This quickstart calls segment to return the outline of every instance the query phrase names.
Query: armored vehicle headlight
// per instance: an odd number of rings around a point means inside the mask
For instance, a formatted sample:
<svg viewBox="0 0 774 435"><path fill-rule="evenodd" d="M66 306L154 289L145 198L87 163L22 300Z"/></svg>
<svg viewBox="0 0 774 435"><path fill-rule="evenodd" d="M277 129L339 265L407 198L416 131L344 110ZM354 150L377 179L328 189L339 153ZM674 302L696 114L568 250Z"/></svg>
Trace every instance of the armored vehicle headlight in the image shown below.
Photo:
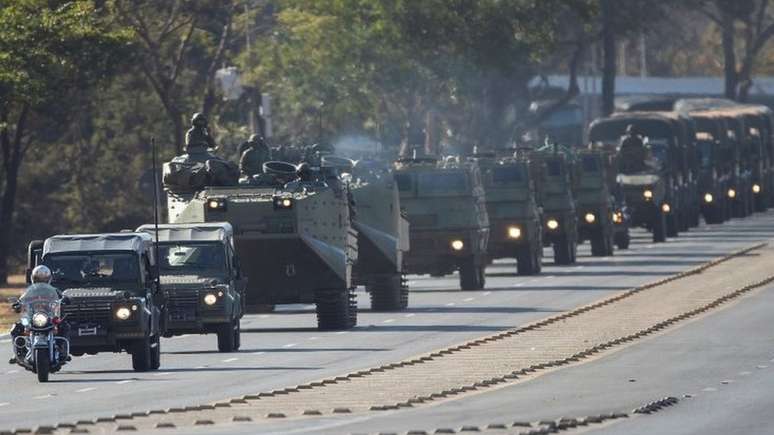
<svg viewBox="0 0 774 435"><path fill-rule="evenodd" d="M728 197L733 199L734 198L736 197L736 193L735 189L731 188L732 189L729 189L727 193Z"/></svg>
<svg viewBox="0 0 774 435"><path fill-rule="evenodd" d="M559 222L555 219L549 219L546 224L549 229L552 230L556 230L558 227L559 229Z"/></svg>
<svg viewBox="0 0 774 435"><path fill-rule="evenodd" d="M48 323L49 321L49 317L47 314L38 312L33 315L32 319L32 323L34 327L41 328L45 327Z"/></svg>
<svg viewBox="0 0 774 435"><path fill-rule="evenodd" d="M594 223L596 220L596 216L592 213L586 213L584 217L586 222L590 224Z"/></svg>
<svg viewBox="0 0 774 435"><path fill-rule="evenodd" d="M207 305L214 305L217 301L217 296L214 294L210 293L206 295L205 295L203 299L204 303Z"/></svg>
<svg viewBox="0 0 774 435"><path fill-rule="evenodd" d="M464 242L461 240L454 240L451 242L451 246L453 250L457 251L461 251L464 247Z"/></svg>
<svg viewBox="0 0 774 435"><path fill-rule="evenodd" d="M753 193L757 194L761 192L761 186L758 184L754 184L752 187L752 189Z"/></svg>
<svg viewBox="0 0 774 435"><path fill-rule="evenodd" d="M294 203L293 199L289 198L275 197L273 201L274 208L277 209L290 209L293 207Z"/></svg>
<svg viewBox="0 0 774 435"><path fill-rule="evenodd" d="M709 193L706 193L704 196L704 201L707 203L712 203L714 199L713 195Z"/></svg>
<svg viewBox="0 0 774 435"><path fill-rule="evenodd" d="M648 189L643 192L644 199L649 200L653 198L653 191Z"/></svg>
<svg viewBox="0 0 774 435"><path fill-rule="evenodd" d="M512 239L518 239L521 237L522 233L521 229L519 227L515 226L510 226L508 229L508 237Z"/></svg>
<svg viewBox="0 0 774 435"><path fill-rule="evenodd" d="M125 307L119 307L115 312L115 317L119 320L126 320L130 318L131 316L131 311L129 308Z"/></svg>
<svg viewBox="0 0 774 435"><path fill-rule="evenodd" d="M668 213L671 211L671 207L668 203L664 203L663 205L662 203L662 210L664 213Z"/></svg>
<svg viewBox="0 0 774 435"><path fill-rule="evenodd" d="M226 209L226 205L227 203L225 199L219 199L215 198L217 199L212 199L208 200L207 205L210 210L216 210L223 211Z"/></svg>

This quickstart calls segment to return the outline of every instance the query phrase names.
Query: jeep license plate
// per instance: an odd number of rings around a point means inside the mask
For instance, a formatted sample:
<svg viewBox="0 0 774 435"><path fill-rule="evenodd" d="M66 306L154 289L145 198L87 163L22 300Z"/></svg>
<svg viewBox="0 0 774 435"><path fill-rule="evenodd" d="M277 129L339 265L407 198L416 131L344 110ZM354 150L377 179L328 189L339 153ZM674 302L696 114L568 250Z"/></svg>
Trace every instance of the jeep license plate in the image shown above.
<svg viewBox="0 0 774 435"><path fill-rule="evenodd" d="M97 327L91 327L87 328L79 328L78 331L78 335L81 336L93 336L97 335Z"/></svg>

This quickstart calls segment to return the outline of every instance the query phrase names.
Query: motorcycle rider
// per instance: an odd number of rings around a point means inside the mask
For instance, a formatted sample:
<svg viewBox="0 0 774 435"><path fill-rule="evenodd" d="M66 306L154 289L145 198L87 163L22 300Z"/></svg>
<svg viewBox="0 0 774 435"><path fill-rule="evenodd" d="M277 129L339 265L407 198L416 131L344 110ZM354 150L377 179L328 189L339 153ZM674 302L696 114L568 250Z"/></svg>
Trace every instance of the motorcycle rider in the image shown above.
<svg viewBox="0 0 774 435"><path fill-rule="evenodd" d="M62 299L63 293L57 288L51 285L52 277L52 272L46 265L39 265L33 269L30 276L32 284L26 289L20 300L24 300L24 296L28 293L56 293L59 299ZM10 331L12 342L15 342L16 337L20 336L24 331L24 327L19 320ZM61 322L59 326L57 335L63 337L67 338L69 334L69 326L67 322ZM17 360L15 356L9 360L9 364L16 364ZM20 307L20 302L16 302L13 307L17 311Z"/></svg>

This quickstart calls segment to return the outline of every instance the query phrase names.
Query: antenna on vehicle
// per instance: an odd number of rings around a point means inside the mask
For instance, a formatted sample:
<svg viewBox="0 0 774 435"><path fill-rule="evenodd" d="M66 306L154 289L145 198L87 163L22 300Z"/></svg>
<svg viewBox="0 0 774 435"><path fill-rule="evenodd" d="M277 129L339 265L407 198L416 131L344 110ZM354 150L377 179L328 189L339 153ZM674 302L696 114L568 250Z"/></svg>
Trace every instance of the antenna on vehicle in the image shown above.
<svg viewBox="0 0 774 435"><path fill-rule="evenodd" d="M156 284L156 291L160 290L160 268L159 245L159 190L157 164L157 150L155 136L151 137L152 153L152 162L154 194L153 193L154 202L153 206L154 212L154 230L155 234L154 249L155 264L154 266L156 274L155 278Z"/></svg>

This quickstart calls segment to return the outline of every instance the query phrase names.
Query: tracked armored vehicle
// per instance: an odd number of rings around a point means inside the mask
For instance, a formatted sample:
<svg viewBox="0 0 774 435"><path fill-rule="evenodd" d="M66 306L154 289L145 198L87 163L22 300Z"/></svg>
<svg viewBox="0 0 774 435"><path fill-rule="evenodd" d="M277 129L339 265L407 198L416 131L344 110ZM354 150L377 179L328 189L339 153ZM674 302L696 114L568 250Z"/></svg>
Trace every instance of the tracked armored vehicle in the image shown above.
<svg viewBox="0 0 774 435"><path fill-rule="evenodd" d="M440 276L459 270L460 287L464 290L476 290L484 288L489 234L489 223L483 186L478 166L475 162L464 162L450 156L445 162L429 157L402 159L396 162L395 175L400 195L401 207L405 209L410 226L410 250L405 259L406 271L410 273Z"/></svg>
<svg viewBox="0 0 774 435"><path fill-rule="evenodd" d="M233 227L236 252L243 261L242 267L248 282L245 293L247 310L278 304L315 303L318 328L322 330L348 329L355 326L357 313L352 272L357 259L357 237L351 221L349 196L346 188L337 178L300 180L295 165L283 162L265 162L263 173L236 186L206 187L200 190L188 191L166 184L169 221L174 223L229 222ZM172 169L168 163L164 166L165 176Z"/></svg>
<svg viewBox="0 0 774 435"><path fill-rule="evenodd" d="M540 273L542 266L543 247L541 217L537 204L535 186L530 175L529 163L526 159L513 157L505 158L496 158L494 154L476 156L482 175L486 192L486 205L490 223L490 238L488 246L489 259L512 258L517 259L517 271L519 275L534 275Z"/></svg>
<svg viewBox="0 0 774 435"><path fill-rule="evenodd" d="M218 351L233 352L240 348L240 321L244 312L244 300L243 296L246 279L242 276L234 245L232 228L230 224L224 223L179 224L143 225L136 230L149 234L155 239L158 230L159 267L161 287L166 299L166 337L185 334L217 334Z"/></svg>

